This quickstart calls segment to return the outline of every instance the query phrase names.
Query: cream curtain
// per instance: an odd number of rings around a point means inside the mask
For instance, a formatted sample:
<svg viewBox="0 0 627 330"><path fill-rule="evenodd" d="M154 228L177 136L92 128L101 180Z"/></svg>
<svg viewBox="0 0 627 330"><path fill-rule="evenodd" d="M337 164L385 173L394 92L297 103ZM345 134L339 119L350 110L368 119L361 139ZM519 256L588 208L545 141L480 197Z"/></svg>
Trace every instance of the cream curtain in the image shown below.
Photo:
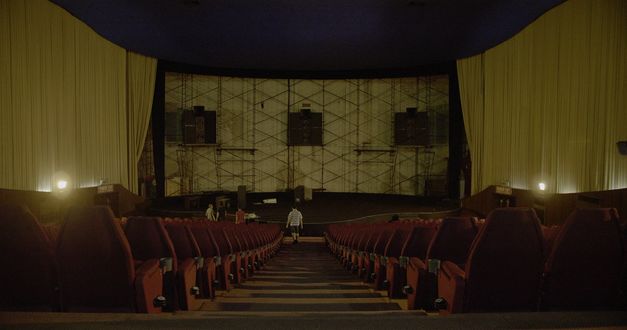
<svg viewBox="0 0 627 330"><path fill-rule="evenodd" d="M473 165L472 174L473 194L492 184L509 184L515 188L535 189L538 182L546 182L548 191L560 193L614 189L627 187L627 157L618 155L616 141L627 140L627 2L619 0L570 0L548 12L511 39L479 55L457 61L463 112Z"/></svg>
<svg viewBox="0 0 627 330"><path fill-rule="evenodd" d="M157 63L156 59L133 53L128 51L127 56L127 83L128 131L129 142L128 153L128 160L129 186L131 191L138 192L138 164L142 153L149 124L153 98Z"/></svg>
<svg viewBox="0 0 627 330"><path fill-rule="evenodd" d="M128 56L125 50L105 40L84 24L60 8L44 0L23 1L17 0L0 0L0 135L1 139L0 160L0 188L49 191L58 172L67 175L71 187L95 186L103 179L111 183L120 183L135 191L137 186L133 173L138 135L145 134L147 118L140 119L149 115L144 108L151 106L153 82L146 81L148 92L134 86L142 71L154 71L154 65L143 64L132 55ZM147 97L150 101L142 101L140 97Z"/></svg>

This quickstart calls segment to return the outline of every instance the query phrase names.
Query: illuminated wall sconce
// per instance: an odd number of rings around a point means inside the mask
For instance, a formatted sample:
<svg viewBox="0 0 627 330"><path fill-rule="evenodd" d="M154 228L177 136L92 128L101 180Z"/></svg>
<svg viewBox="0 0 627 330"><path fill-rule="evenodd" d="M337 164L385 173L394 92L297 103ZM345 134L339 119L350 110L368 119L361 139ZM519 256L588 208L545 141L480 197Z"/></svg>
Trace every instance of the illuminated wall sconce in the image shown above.
<svg viewBox="0 0 627 330"><path fill-rule="evenodd" d="M57 189L59 190L63 190L67 188L68 182L65 180L58 180L56 184Z"/></svg>
<svg viewBox="0 0 627 330"><path fill-rule="evenodd" d="M52 191L55 192L60 193L64 193L70 190L71 188L71 183L69 177L66 173L62 171L57 171L59 172L54 173L52 179Z"/></svg>
<svg viewBox="0 0 627 330"><path fill-rule="evenodd" d="M538 189L541 191L545 191L546 189L546 184L544 182L540 182L539 184L538 182Z"/></svg>

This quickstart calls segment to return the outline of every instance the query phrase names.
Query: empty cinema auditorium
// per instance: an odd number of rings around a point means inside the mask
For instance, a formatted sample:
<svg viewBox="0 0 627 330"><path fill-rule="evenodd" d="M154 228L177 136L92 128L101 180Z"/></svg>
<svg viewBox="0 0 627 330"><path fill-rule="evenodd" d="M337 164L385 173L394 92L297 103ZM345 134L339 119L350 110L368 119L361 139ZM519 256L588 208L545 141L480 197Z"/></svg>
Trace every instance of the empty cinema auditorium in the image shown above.
<svg viewBox="0 0 627 330"><path fill-rule="evenodd" d="M627 0L316 0L312 1L198 0L0 0L0 329L120 329L135 328L288 329L446 329L627 328Z"/></svg>

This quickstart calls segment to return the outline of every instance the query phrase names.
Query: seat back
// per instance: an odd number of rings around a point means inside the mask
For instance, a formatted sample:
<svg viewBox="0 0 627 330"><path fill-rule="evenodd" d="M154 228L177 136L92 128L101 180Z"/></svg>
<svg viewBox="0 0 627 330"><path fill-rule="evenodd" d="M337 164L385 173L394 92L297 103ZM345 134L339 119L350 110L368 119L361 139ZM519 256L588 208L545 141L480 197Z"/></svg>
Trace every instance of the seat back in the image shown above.
<svg viewBox="0 0 627 330"><path fill-rule="evenodd" d="M384 255L388 257L401 257L402 250L406 243L409 238L412 228L408 226L398 226L394 231L392 236L387 245L385 249Z"/></svg>
<svg viewBox="0 0 627 330"><path fill-rule="evenodd" d="M202 256L206 258L220 256L220 250L217 245L214 238L212 234L207 225L188 225L196 240Z"/></svg>
<svg viewBox="0 0 627 330"><path fill-rule="evenodd" d="M464 312L505 311L536 311L539 290L543 269L543 240L539 221L533 209L527 208L502 208L493 210L488 216L484 225L479 232L471 247L465 269L466 275L466 286L464 304Z"/></svg>
<svg viewBox="0 0 627 330"><path fill-rule="evenodd" d="M243 244L232 228L224 228L223 231L226 238L230 243L234 253L236 252L240 252L245 251L245 248Z"/></svg>
<svg viewBox="0 0 627 330"><path fill-rule="evenodd" d="M427 259L432 259L447 260L459 264L464 264L468 256L469 250L477 234L478 230L475 224L471 218L463 217L452 217L444 219L437 229L429 245L427 252Z"/></svg>
<svg viewBox="0 0 627 330"><path fill-rule="evenodd" d="M369 253L373 252L374 245L376 244L377 240L380 235L380 230L379 232L380 226L378 225L374 225L368 229L369 231L368 237L362 249L362 251Z"/></svg>
<svg viewBox="0 0 627 330"><path fill-rule="evenodd" d="M158 217L129 217L124 231L131 247L134 258L138 260L143 260L165 258L172 258L172 270L175 274L177 270L177 256L172 242L160 218Z"/></svg>
<svg viewBox="0 0 627 330"><path fill-rule="evenodd" d="M251 232L249 225L245 228L239 229L241 236L245 238L248 243L249 250L253 250L259 247L259 242L257 238L252 231Z"/></svg>
<svg viewBox="0 0 627 330"><path fill-rule="evenodd" d="M211 226L209 229L211 232L220 252L221 256L224 256L232 254L235 252L234 248L223 228Z"/></svg>
<svg viewBox="0 0 627 330"><path fill-rule="evenodd" d="M240 243L243 252L244 251L248 251L253 249L253 245L248 236L244 234L244 229L240 228L244 226L238 226L232 230L233 234Z"/></svg>
<svg viewBox="0 0 627 330"><path fill-rule="evenodd" d="M191 231L188 227L182 224L170 223L165 226L167 232L174 247L177 257L177 258L184 259L199 257L201 255L200 250L198 244Z"/></svg>
<svg viewBox="0 0 627 330"><path fill-rule="evenodd" d="M551 254L546 262L547 282L546 291L543 297L543 304L547 307L553 309L605 309L617 307L621 283L621 276L624 255L622 239L616 210L607 208L574 210L569 216L556 237Z"/></svg>
<svg viewBox="0 0 627 330"><path fill-rule="evenodd" d="M436 231L436 227L431 225L424 224L420 224L412 227L411 232L402 249L401 255L407 257L417 257L423 260L425 259L429 245Z"/></svg>
<svg viewBox="0 0 627 330"><path fill-rule="evenodd" d="M543 226L541 227L542 229L543 236L544 240L545 256L548 256L547 257L551 255L554 244L561 227L556 225L554 225L549 227Z"/></svg>
<svg viewBox="0 0 627 330"><path fill-rule="evenodd" d="M6 204L0 206L0 265L4 268L0 272L0 310L28 310L51 311L58 304L55 289L57 282L56 266L53 251L49 240L41 226L33 214L24 205Z"/></svg>
<svg viewBox="0 0 627 330"><path fill-rule="evenodd" d="M378 238L373 248L374 253L378 255L384 255L387 245L392 237L395 229L390 226L386 226L382 231L380 236Z"/></svg>
<svg viewBox="0 0 627 330"><path fill-rule="evenodd" d="M61 222L54 222L56 223L41 224L41 227L46 235L50 243L50 246L54 247L56 244L59 234L61 226Z"/></svg>
<svg viewBox="0 0 627 330"><path fill-rule="evenodd" d="M134 295L133 291L135 274L133 258L129 244L109 207L97 206L95 207L75 207L70 209L60 232L56 250L56 254L59 266L59 282L62 295L62 308L66 311L122 311L131 312L135 310Z"/></svg>

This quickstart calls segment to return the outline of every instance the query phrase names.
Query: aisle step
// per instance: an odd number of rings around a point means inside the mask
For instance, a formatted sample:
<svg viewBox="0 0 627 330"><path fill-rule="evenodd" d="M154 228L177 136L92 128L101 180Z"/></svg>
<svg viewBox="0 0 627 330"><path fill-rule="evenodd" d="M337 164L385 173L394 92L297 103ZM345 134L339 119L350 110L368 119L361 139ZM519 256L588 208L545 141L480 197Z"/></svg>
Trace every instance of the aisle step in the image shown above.
<svg viewBox="0 0 627 330"><path fill-rule="evenodd" d="M402 310L397 304L385 303L300 303L302 304L290 302L286 303L221 303L205 304L200 308L204 311L266 311L270 312L281 311L305 312L316 311L316 312L323 311L335 312L340 311L379 311Z"/></svg>
<svg viewBox="0 0 627 330"><path fill-rule="evenodd" d="M309 293L303 292L295 293L291 292L287 293L278 293L273 290L268 293L230 293L227 298L243 298L247 297L252 298L279 298L283 299L314 298L318 299L323 298L381 298L381 295L377 293L367 293L359 292L339 293L336 292L332 293L322 293L318 292L314 293Z"/></svg>
<svg viewBox="0 0 627 330"><path fill-rule="evenodd" d="M290 245L292 239L287 239L279 252L265 266L263 270L256 271L246 282L235 286L231 291L222 293L213 301L204 302L200 311L213 312L266 312L270 313L283 312L323 312L330 313L380 311L398 311L402 309L400 305L391 301L380 292L371 291L370 287L348 272L329 254L321 238L302 240L299 244Z"/></svg>

